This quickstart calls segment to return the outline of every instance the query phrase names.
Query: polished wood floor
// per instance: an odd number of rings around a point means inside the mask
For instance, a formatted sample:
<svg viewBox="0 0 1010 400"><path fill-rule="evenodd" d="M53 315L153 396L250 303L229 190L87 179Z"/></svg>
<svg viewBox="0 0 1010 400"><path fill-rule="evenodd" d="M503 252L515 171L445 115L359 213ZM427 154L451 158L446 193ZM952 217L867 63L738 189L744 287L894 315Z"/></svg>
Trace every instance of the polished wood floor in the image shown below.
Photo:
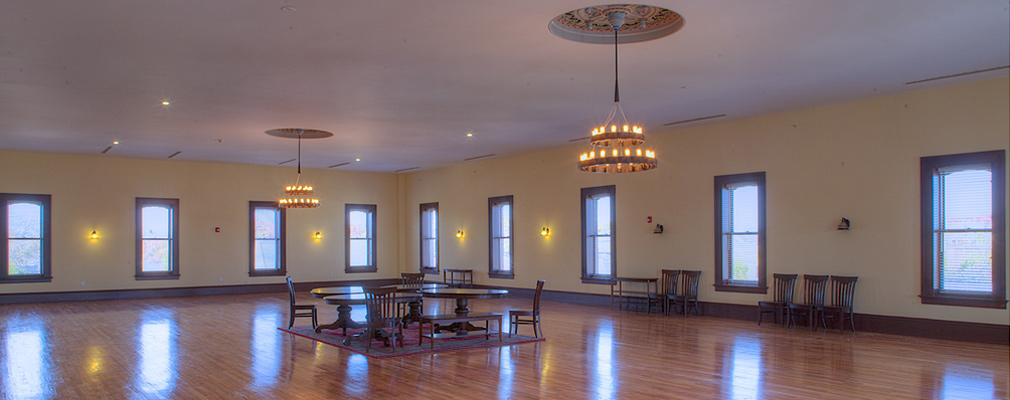
<svg viewBox="0 0 1010 400"><path fill-rule="evenodd" d="M1008 397L1008 347L863 333L818 332L708 317L670 317L545 301L543 315L547 341L533 344L377 360L276 330L287 323L287 294L277 294L0 306L0 387L3 399L144 399L148 398L223 399L425 398L440 399L498 398L503 399L677 399L901 399L983 399ZM471 301L474 310L503 311L511 307L530 307L529 300L504 299ZM427 301L425 312L452 310L452 304ZM323 321L335 320L336 312L321 302ZM302 302L314 301L306 295Z"/></svg>

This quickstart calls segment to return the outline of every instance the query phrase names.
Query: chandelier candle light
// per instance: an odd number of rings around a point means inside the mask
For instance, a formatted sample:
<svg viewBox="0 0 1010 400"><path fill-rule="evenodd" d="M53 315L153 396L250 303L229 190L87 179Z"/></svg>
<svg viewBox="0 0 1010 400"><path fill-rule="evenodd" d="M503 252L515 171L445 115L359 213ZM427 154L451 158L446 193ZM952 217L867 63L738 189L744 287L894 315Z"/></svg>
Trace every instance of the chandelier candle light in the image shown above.
<svg viewBox="0 0 1010 400"><path fill-rule="evenodd" d="M630 32L630 38L624 42L637 42L650 40L669 35L677 31L683 26L684 20L680 15L667 9L650 6L630 4L608 5L580 8L558 16L548 25L551 32L562 38L585 43L608 43L605 32L612 30L615 55L615 71L614 104L604 124L592 130L590 140L593 149L579 156L579 170L600 173L619 173L645 171L657 168L656 151L639 147L645 142L643 127L629 124L620 103L619 88L618 57L619 33L623 27Z"/></svg>
<svg viewBox="0 0 1010 400"><path fill-rule="evenodd" d="M298 139L298 165L296 183L285 187L285 193L288 197L282 198L278 200L278 207L283 208L315 208L319 206L319 200L313 196L314 190L312 186L300 184L300 178L301 170L300 159L301 139L319 139L333 136L333 134L325 131L310 129L286 128L276 129L265 131L268 135L285 138L294 138Z"/></svg>

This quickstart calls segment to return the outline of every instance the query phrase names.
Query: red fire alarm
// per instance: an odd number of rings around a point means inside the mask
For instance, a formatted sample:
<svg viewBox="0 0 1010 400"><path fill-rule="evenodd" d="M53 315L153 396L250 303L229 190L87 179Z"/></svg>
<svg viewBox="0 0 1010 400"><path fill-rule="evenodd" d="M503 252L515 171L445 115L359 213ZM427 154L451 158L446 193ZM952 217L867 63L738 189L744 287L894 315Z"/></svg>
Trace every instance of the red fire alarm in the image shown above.
<svg viewBox="0 0 1010 400"><path fill-rule="evenodd" d="M653 217L649 216L647 218L647 223L652 223L652 218Z"/></svg>
<svg viewBox="0 0 1010 400"><path fill-rule="evenodd" d="M215 227L215 232L218 233L220 232L220 228L219 227ZM650 221L651 223L651 220Z"/></svg>

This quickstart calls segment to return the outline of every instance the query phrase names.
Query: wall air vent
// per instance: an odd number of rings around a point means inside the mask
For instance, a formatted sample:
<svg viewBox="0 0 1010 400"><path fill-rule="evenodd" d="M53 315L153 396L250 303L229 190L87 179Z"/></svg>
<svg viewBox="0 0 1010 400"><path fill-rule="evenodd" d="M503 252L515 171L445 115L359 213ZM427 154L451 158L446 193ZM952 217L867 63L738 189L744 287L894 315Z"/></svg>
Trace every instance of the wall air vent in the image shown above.
<svg viewBox="0 0 1010 400"><path fill-rule="evenodd" d="M727 116L725 114L717 114L719 115L714 115L696 118L678 121L663 124L663 126L671 126L688 123L701 121L719 118Z"/></svg>
<svg viewBox="0 0 1010 400"><path fill-rule="evenodd" d="M906 81L905 85L909 85L927 82L945 79L964 76L969 75L986 72L994 71L1002 69L1006 69L1010 68L1010 64L1006 66L1003 66L985 69L966 72L936 77L913 81L907 82Z"/></svg>
<svg viewBox="0 0 1010 400"><path fill-rule="evenodd" d="M177 151L167 157L169 159L171 159L181 154L181 151Z"/></svg>

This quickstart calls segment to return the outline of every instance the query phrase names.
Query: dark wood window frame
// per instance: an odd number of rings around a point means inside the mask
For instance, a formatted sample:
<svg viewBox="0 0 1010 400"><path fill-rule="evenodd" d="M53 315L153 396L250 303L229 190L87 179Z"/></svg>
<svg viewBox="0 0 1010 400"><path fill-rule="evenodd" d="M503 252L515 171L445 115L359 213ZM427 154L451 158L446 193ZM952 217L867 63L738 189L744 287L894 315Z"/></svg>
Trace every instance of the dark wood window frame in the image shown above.
<svg viewBox="0 0 1010 400"><path fill-rule="evenodd" d="M1006 236L1005 215L1006 167L1004 150L925 157L920 158L921 238L921 303L926 304L1005 309L1007 304L1006 295L1006 260L1005 256ZM992 279L993 285L991 294L981 295L973 295L965 293L944 293L934 288L934 271L933 216L934 204L933 179L939 168L964 165L988 164L992 173L992 229Z"/></svg>
<svg viewBox="0 0 1010 400"><path fill-rule="evenodd" d="M0 227L3 237L0 246L0 256L2 260L0 274L0 283L52 282L51 263L51 195L37 194L16 194L0 193ZM42 211L41 254L42 258L40 268L41 274L9 276L8 247L9 243L8 230L8 203L12 201L36 202L41 204Z"/></svg>
<svg viewBox="0 0 1010 400"><path fill-rule="evenodd" d="M714 214L715 251L714 286L716 291L767 294L766 261L766 183L765 172L749 173L718 176L714 177ZM729 280L724 270L723 247L723 192L727 186L742 183L753 183L758 186L758 280L756 284L743 284Z"/></svg>
<svg viewBox="0 0 1010 400"><path fill-rule="evenodd" d="M488 199L488 236L489 262L488 266L489 270L489 277L494 278L514 279L515 236L514 238L514 204L512 195L504 196L492 197ZM494 251L494 239L495 239L493 211L494 207L504 203L508 203L509 209L507 218L509 221L509 229L508 236L510 249L512 253L507 271L494 269L494 259L496 255Z"/></svg>
<svg viewBox="0 0 1010 400"><path fill-rule="evenodd" d="M581 275L582 283L595 284L611 284L617 275L616 228L616 185L603 186L586 188L581 189L580 203L581 213L582 270ZM609 276L605 276L590 274L588 269L589 261L587 258L587 242L588 234L586 201L591 198L601 194L608 194L611 199L611 213L610 217L611 227L610 231L611 245L611 270Z"/></svg>
<svg viewBox="0 0 1010 400"><path fill-rule="evenodd" d="M345 204L345 273L358 273L377 272L377 239L376 235L377 215L377 206L373 204ZM351 242L350 221L350 215L352 211L364 211L370 216L369 231L367 236L371 241L371 250L368 255L368 265L351 267L350 262Z"/></svg>
<svg viewBox="0 0 1010 400"><path fill-rule="evenodd" d="M435 274L439 274L439 257L440 259L439 244L440 240L438 232L438 202L431 203L423 203L419 205L419 271L423 273ZM433 238L425 238L424 224L425 212L429 210L435 210L436 230ZM424 244L426 240L434 240L435 246L435 263L434 267L426 267L424 262L425 258Z"/></svg>
<svg viewBox="0 0 1010 400"><path fill-rule="evenodd" d="M179 256L179 216L180 212L179 207L180 203L178 199L159 198L142 198L138 197L136 200L135 218L136 230L135 263L135 280L179 279L180 275ZM143 257L143 218L142 211L144 207L149 205L157 205L168 206L171 211L171 217L172 226L170 229L172 237L170 239L171 250L169 271L163 272L145 272L142 267Z"/></svg>
<svg viewBox="0 0 1010 400"><path fill-rule="evenodd" d="M253 277L260 276L286 276L286 209L278 207L278 202L256 201L249 201L249 276ZM255 257L256 231L255 233L256 213L256 209L270 209L278 211L279 215L279 236L276 240L278 245L278 268L269 270L259 269L255 269Z"/></svg>

